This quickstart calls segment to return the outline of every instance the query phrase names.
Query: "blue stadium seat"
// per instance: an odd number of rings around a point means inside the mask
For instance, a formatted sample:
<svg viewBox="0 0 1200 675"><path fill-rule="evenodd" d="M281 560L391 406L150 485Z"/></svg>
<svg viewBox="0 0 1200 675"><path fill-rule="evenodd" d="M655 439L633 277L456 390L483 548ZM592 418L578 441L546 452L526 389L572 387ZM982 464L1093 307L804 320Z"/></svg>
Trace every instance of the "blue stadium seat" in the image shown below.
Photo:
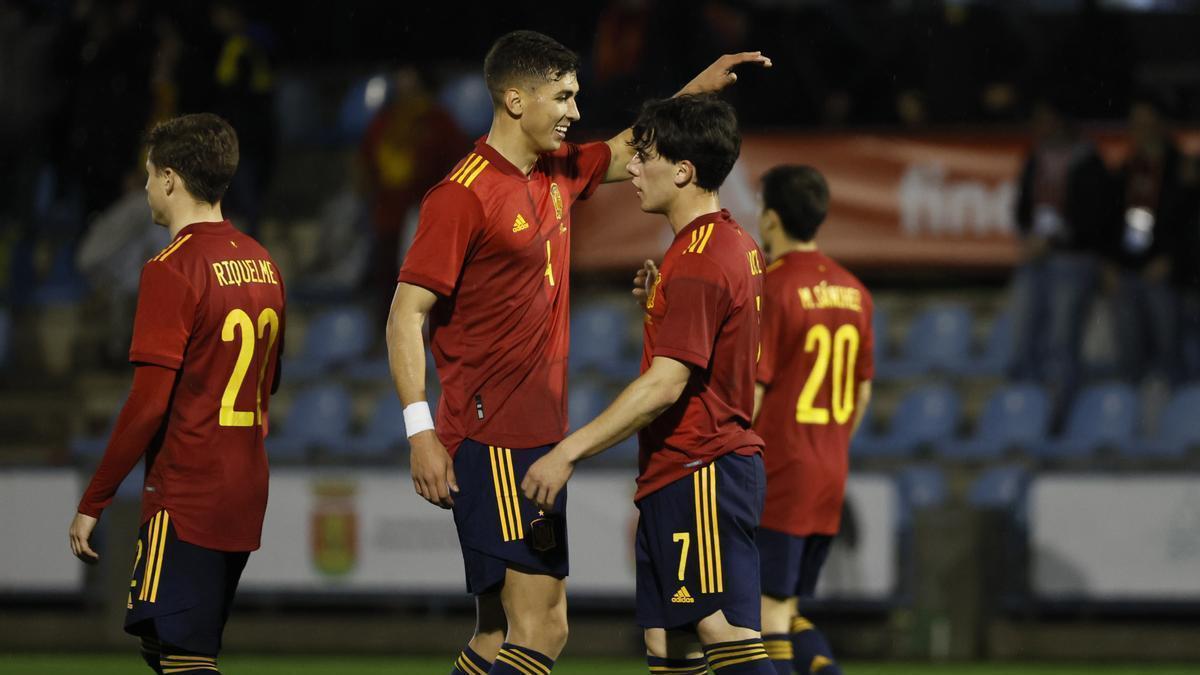
<svg viewBox="0 0 1200 675"><path fill-rule="evenodd" d="M916 511L937 507L945 503L949 490L944 472L936 465L916 465L905 467L895 476L902 504L900 515L901 528L905 530Z"/></svg>
<svg viewBox="0 0 1200 675"><path fill-rule="evenodd" d="M1014 328L1011 313L1006 310L997 314L994 318L981 352L965 366L964 374L979 376L1002 376L1009 372L1013 362L1015 345L1013 332Z"/></svg>
<svg viewBox="0 0 1200 675"><path fill-rule="evenodd" d="M272 433L267 440L268 455L271 459L302 460L311 449L318 447L333 449L342 444L348 433L351 415L351 399L347 392L339 385L319 385L300 391L295 397L278 433Z"/></svg>
<svg viewBox="0 0 1200 675"><path fill-rule="evenodd" d="M998 458L1007 451L1019 448L1031 448L1046 441L1050 417L1048 397L1041 387L1031 384L1010 384L997 388L988 400L981 415L975 435L969 439L949 439L937 445L939 457L954 460L986 460Z"/></svg>
<svg viewBox="0 0 1200 675"><path fill-rule="evenodd" d="M1120 447L1125 455L1134 458L1157 459L1176 459L1184 457L1193 448L1200 447L1200 383L1182 387L1175 392L1166 406L1159 421L1157 432L1154 436L1138 439L1124 444Z"/></svg>
<svg viewBox="0 0 1200 675"><path fill-rule="evenodd" d="M406 431L403 420L403 406L398 396L392 391L385 391L379 397L364 429L361 434L350 438L343 443L330 447L335 455L349 459L361 459L382 460L393 456L399 451L408 447Z"/></svg>
<svg viewBox="0 0 1200 675"><path fill-rule="evenodd" d="M1073 460L1086 459L1102 448L1121 448L1133 440L1137 424L1138 414L1137 396L1128 385L1114 383L1090 386L1081 391L1070 410L1064 433L1059 437L1034 446L1034 454L1046 460Z"/></svg>
<svg viewBox="0 0 1200 675"><path fill-rule="evenodd" d="M570 370L572 374L593 371L620 380L630 379L637 374L638 363L630 348L630 324L633 319L629 312L610 302L582 303L571 311L571 321Z"/></svg>
<svg viewBox="0 0 1200 675"><path fill-rule="evenodd" d="M1013 508L1023 496L1029 477L1025 469L1019 466L998 466L987 469L978 476L969 489L967 500L969 504L978 508L1007 510Z"/></svg>
<svg viewBox="0 0 1200 675"><path fill-rule="evenodd" d="M376 334L373 324L364 309L357 307L343 307L325 311L313 318L305 334L302 353L284 364L285 376L306 379L320 375L331 368L354 361L365 354Z"/></svg>
<svg viewBox="0 0 1200 675"><path fill-rule="evenodd" d="M881 369L886 371L893 356L890 347L890 323L889 314L886 308L875 304L873 308L872 323L873 345L873 360L877 378Z"/></svg>
<svg viewBox="0 0 1200 675"><path fill-rule="evenodd" d="M959 423L961 412L961 402L956 391L947 385L929 385L911 391L903 398L892 416L888 430L881 434L859 433L852 443L852 454L857 457L907 457L924 445L936 444L953 436Z"/></svg>
<svg viewBox="0 0 1200 675"><path fill-rule="evenodd" d="M891 379L912 377L927 374L931 372L958 373L965 371L970 361L970 350L972 335L972 317L966 306L956 303L948 303L932 306L919 313L909 328L900 357L884 364L882 368L876 368L881 377Z"/></svg>

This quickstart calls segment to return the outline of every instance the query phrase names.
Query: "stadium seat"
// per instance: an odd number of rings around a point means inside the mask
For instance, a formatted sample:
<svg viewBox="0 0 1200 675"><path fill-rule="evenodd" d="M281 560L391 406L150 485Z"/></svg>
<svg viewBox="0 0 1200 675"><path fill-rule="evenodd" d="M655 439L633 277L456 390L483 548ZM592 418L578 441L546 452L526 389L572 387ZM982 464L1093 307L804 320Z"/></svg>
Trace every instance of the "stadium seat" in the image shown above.
<svg viewBox="0 0 1200 675"><path fill-rule="evenodd" d="M1012 315L1004 310L995 316L982 349L966 366L962 374L977 376L988 376L997 377L1005 375L1012 366L1015 348Z"/></svg>
<svg viewBox="0 0 1200 675"><path fill-rule="evenodd" d="M967 498L969 504L978 508L1007 510L1014 507L1023 495L1029 477L1024 468L1017 466L996 466L983 471L970 486Z"/></svg>
<svg viewBox="0 0 1200 675"><path fill-rule="evenodd" d="M953 436L959 423L961 411L961 402L956 391L947 385L929 385L909 392L901 401L892 417L887 431L881 434L866 433L864 428L852 441L852 456L864 458L908 457L923 445L936 444Z"/></svg>
<svg viewBox="0 0 1200 675"><path fill-rule="evenodd" d="M408 447L406 431L403 420L403 406L398 396L392 391L384 391L377 400L366 426L360 434L330 448L336 456L347 459L360 459L383 460L392 456L398 451Z"/></svg>
<svg viewBox="0 0 1200 675"><path fill-rule="evenodd" d="M1059 437L1034 446L1033 454L1045 460L1071 460L1086 459L1102 448L1121 448L1133 440L1138 418L1137 398L1129 386L1122 384L1092 385L1081 391L1070 410L1064 433Z"/></svg>
<svg viewBox="0 0 1200 675"><path fill-rule="evenodd" d="M917 315L909 329L899 358L886 362L876 369L880 377L886 379L898 379L924 375L931 372L958 373L966 370L969 359L972 332L971 313L963 304L947 303L929 307Z"/></svg>
<svg viewBox="0 0 1200 675"><path fill-rule="evenodd" d="M363 356L369 347L376 333L366 311L357 307L344 307L325 311L313 318L305 334L302 354L285 362L284 373L289 377L304 379L315 377L334 367L349 363Z"/></svg>
<svg viewBox="0 0 1200 675"><path fill-rule="evenodd" d="M1192 384L1178 389L1167 404L1159 421L1157 433L1152 436L1131 441L1121 445L1122 453L1130 458L1151 459L1176 459L1184 457L1193 448L1200 447L1200 384Z"/></svg>
<svg viewBox="0 0 1200 675"><path fill-rule="evenodd" d="M895 476L902 506L898 515L901 529L906 530L910 525L911 519L917 511L940 506L945 503L948 495L948 487L944 472L936 465L917 465L905 467Z"/></svg>
<svg viewBox="0 0 1200 675"><path fill-rule="evenodd" d="M339 385L319 385L300 391L295 398L277 433L272 433L267 440L268 455L273 460L302 460L311 449L318 447L333 449L343 443L348 431L351 415L351 400L347 392Z"/></svg>
<svg viewBox="0 0 1200 675"><path fill-rule="evenodd" d="M939 457L951 460L986 460L998 458L1007 451L1018 448L1030 448L1045 442L1050 420L1050 411L1047 395L1041 387L1031 384L1010 384L997 388L988 400L980 417L977 430L974 436L968 439L948 439L937 444Z"/></svg>
<svg viewBox="0 0 1200 675"><path fill-rule="evenodd" d="M590 371L620 380L636 377L638 365L628 346L632 318L628 312L611 302L601 301L579 305L571 311L571 328L570 371L574 374Z"/></svg>

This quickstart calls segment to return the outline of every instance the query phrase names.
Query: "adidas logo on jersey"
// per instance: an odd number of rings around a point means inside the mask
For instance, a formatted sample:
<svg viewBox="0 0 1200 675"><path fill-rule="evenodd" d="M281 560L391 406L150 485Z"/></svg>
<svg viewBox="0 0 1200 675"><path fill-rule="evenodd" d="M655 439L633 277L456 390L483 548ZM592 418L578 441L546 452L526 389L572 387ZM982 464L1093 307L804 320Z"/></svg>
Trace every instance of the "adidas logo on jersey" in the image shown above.
<svg viewBox="0 0 1200 675"><path fill-rule="evenodd" d="M512 231L515 233L520 232L529 228L529 224L519 212L514 223Z"/></svg>
<svg viewBox="0 0 1200 675"><path fill-rule="evenodd" d="M679 589L672 598L670 602L677 604L688 604L696 602L685 586Z"/></svg>

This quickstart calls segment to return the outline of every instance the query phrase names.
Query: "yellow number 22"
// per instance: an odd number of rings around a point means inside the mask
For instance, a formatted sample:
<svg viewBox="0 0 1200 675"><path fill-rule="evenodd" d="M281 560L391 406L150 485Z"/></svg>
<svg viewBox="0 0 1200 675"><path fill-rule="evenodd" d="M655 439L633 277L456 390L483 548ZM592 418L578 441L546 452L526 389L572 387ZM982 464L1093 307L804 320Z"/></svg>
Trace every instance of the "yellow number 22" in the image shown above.
<svg viewBox="0 0 1200 675"><path fill-rule="evenodd" d="M236 427L247 427L261 424L261 408L262 388L270 353L277 339L279 330L279 317L273 308L265 308L258 317L257 329L247 313L241 309L234 309L226 316L221 335L223 342L232 342L235 338L235 331L240 333L241 342L238 357L222 397L219 415L219 426ZM267 337L267 347L261 360L257 379L255 412L235 410L236 400L253 359L256 342Z"/></svg>

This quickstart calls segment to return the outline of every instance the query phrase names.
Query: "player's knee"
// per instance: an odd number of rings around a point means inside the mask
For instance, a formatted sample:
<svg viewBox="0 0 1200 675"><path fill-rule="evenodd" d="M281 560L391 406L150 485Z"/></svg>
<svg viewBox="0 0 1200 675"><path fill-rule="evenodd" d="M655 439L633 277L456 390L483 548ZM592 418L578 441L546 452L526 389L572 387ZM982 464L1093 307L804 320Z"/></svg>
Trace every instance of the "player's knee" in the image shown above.
<svg viewBox="0 0 1200 675"><path fill-rule="evenodd" d="M505 640L506 636L506 630L502 627L487 629L477 629L469 644L472 649L482 657L489 661L494 661L496 656Z"/></svg>
<svg viewBox="0 0 1200 675"><path fill-rule="evenodd" d="M524 645L542 647L538 651L556 652L565 646L568 636L568 627L565 609L550 608L540 612L528 612L509 618L509 641Z"/></svg>
<svg viewBox="0 0 1200 675"><path fill-rule="evenodd" d="M661 658L668 658L668 650L666 632L662 629L646 629L644 632L644 638L647 655L652 657Z"/></svg>

